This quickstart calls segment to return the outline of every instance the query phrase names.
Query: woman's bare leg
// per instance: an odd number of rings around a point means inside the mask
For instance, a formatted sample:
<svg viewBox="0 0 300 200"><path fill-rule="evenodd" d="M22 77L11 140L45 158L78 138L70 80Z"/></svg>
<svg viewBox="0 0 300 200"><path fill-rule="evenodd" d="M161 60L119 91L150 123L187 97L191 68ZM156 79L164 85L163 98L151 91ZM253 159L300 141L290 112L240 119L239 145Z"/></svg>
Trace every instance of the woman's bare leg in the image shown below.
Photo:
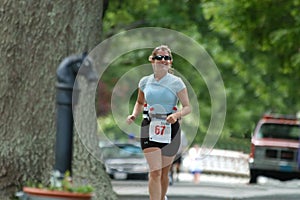
<svg viewBox="0 0 300 200"><path fill-rule="evenodd" d="M194 175L194 183L197 184L200 182L200 173L198 172L197 171Z"/></svg>
<svg viewBox="0 0 300 200"><path fill-rule="evenodd" d="M152 148L148 148L144 149L144 154L149 166L149 175L148 188L149 190L150 200L159 200L161 197L162 192L161 189L162 189L161 185L162 165L162 158L161 151L160 149L155 147L150 147Z"/></svg>
<svg viewBox="0 0 300 200"><path fill-rule="evenodd" d="M172 165L173 161L175 157L175 156L170 157L164 156L162 156L162 166L161 183L161 200L164 200L166 195L169 184L169 172Z"/></svg>

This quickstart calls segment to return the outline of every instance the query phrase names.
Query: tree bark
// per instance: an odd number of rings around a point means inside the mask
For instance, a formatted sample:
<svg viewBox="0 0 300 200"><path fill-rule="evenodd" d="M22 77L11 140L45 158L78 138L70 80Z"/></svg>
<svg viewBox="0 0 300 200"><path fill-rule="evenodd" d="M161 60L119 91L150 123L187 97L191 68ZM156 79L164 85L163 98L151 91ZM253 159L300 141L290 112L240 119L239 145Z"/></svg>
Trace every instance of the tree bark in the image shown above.
<svg viewBox="0 0 300 200"><path fill-rule="evenodd" d="M101 34L101 20L103 6L101 0L58 0L54 1L48 0L20 0L16 1L2 0L0 6L0 32L1 42L0 49L1 55L0 64L0 142L0 199L9 199L24 185L26 181L35 180L48 181L54 164L54 150L56 130L56 111L55 98L56 70L62 59L72 54L76 54L91 50L100 42ZM92 157L75 135L74 146L74 174L80 170L80 175L93 183L96 188L97 199L116 199L116 195L112 189L110 181L103 168L102 164Z"/></svg>

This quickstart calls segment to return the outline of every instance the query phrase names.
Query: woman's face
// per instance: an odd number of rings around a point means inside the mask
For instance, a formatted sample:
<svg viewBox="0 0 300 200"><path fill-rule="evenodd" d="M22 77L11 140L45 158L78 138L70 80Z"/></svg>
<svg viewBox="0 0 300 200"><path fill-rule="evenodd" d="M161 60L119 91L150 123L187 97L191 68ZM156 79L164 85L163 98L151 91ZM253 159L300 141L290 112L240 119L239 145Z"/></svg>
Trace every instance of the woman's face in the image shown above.
<svg viewBox="0 0 300 200"><path fill-rule="evenodd" d="M170 60L168 60L163 57L161 60L155 59L155 56L153 61L152 59L152 64L154 72L155 73L167 73L170 67L171 67L172 61ZM168 52L166 51L159 50L156 52L156 56L170 56Z"/></svg>

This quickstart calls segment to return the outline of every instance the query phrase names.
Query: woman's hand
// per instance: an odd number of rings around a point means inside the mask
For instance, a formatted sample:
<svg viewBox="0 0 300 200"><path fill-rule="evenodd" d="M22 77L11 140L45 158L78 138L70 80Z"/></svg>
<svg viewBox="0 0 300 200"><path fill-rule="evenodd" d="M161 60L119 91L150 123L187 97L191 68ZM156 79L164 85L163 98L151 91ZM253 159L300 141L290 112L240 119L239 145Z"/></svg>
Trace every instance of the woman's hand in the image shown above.
<svg viewBox="0 0 300 200"><path fill-rule="evenodd" d="M127 124L129 124L129 125L137 118L133 115L129 115L126 120Z"/></svg>
<svg viewBox="0 0 300 200"><path fill-rule="evenodd" d="M144 105L145 101L144 94L139 88L138 91L138 97L133 110L131 115L128 115L127 119L126 120L127 124L129 124L129 125L135 120L137 116L139 116L140 113L143 112Z"/></svg>
<svg viewBox="0 0 300 200"><path fill-rule="evenodd" d="M178 113L174 113L168 116L166 119L167 122L173 124L181 117L177 115L180 115L179 111Z"/></svg>

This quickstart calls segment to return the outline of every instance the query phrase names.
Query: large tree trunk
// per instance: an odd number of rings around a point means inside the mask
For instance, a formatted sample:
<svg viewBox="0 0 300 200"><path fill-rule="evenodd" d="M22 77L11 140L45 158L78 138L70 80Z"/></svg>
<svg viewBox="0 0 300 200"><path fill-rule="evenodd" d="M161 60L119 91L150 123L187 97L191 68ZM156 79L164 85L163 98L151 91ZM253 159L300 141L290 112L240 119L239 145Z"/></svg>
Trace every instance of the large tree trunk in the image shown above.
<svg viewBox="0 0 300 200"><path fill-rule="evenodd" d="M0 49L1 55L0 64L0 142L0 199L9 199L27 180L48 180L54 165L54 151L56 128L55 96L56 92L56 69L64 57L90 50L100 42L101 32L102 0L55 0L23 0L2 0L0 6L0 30L1 44ZM74 177L79 170L81 177L85 177L93 183L96 188L97 199L116 199L116 195L112 190L111 184L100 163L90 156L75 134L74 155Z"/></svg>

